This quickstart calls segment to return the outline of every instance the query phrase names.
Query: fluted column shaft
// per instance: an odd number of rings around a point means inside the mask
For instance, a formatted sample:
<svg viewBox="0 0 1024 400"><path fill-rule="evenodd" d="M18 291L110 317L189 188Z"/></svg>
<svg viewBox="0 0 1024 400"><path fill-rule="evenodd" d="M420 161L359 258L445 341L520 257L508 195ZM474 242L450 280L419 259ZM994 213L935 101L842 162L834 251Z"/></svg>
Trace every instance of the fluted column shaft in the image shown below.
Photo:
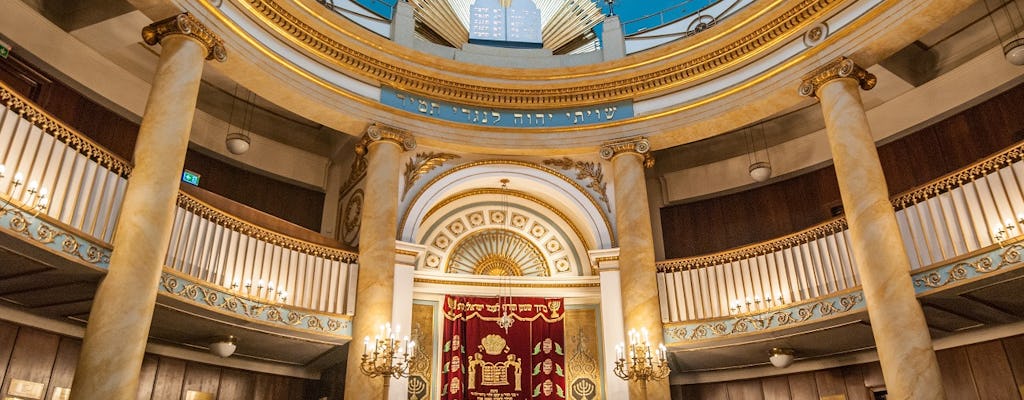
<svg viewBox="0 0 1024 400"><path fill-rule="evenodd" d="M164 30L158 39L163 48L140 128L134 154L134 167L128 182L120 215L113 239L113 248L108 273L99 286L94 299L74 380L71 399L99 399L134 400L137 396L139 376L154 308L160 276L171 233L177 194L195 108L204 59L211 51L209 45L174 26ZM161 24L196 24L187 14L156 23L146 29ZM223 57L223 48L219 48L219 57ZM206 29L190 25L194 29Z"/></svg>
<svg viewBox="0 0 1024 400"><path fill-rule="evenodd" d="M404 144L411 143L411 137L399 138L396 131L372 125L367 132L368 144L360 145L360 149L367 152L367 170L359 237L359 267L355 315L353 322L353 340L349 347L344 399L381 399L385 377L370 378L360 371L363 337L373 338L378 333L381 325L391 322L396 258L396 242L401 156ZM384 138L379 134L386 129Z"/></svg>
<svg viewBox="0 0 1024 400"><path fill-rule="evenodd" d="M616 229L619 248L619 264L621 287L622 310L625 330L648 328L651 347L664 343L659 297L657 283L651 223L644 172L645 161L649 159L649 146L645 138L604 147L602 155L611 159L614 183ZM670 399L668 379L658 381L646 382L646 393L648 399ZM644 383L629 381L630 399L643 399Z"/></svg>
<svg viewBox="0 0 1024 400"><path fill-rule="evenodd" d="M868 89L874 85L874 77L844 57L824 66L800 90L808 95L810 83L820 101L851 238L852 251L855 256L889 399L908 399L935 400L944 398L941 376L922 310L916 299L910 276L910 264L901 237L876 148L858 90L858 85Z"/></svg>

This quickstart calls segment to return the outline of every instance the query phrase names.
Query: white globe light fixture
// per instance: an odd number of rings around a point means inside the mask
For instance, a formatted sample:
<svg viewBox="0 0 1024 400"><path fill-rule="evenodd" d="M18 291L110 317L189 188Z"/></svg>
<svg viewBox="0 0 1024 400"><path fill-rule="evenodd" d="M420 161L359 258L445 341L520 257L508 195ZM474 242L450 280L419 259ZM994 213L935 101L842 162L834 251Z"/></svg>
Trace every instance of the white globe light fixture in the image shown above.
<svg viewBox="0 0 1024 400"><path fill-rule="evenodd" d="M221 338L217 341L210 344L209 351L213 354L219 357L224 358L231 356L235 351L237 347L237 338L231 335Z"/></svg>
<svg viewBox="0 0 1024 400"><path fill-rule="evenodd" d="M251 141L250 137L244 133L236 132L227 134L226 139L226 146L228 151L233 154L238 155L243 154L248 151Z"/></svg>
<svg viewBox="0 0 1024 400"><path fill-rule="evenodd" d="M1024 39L1019 39L1019 38L1009 42L1003 46L1003 49L1006 60L1013 65L1024 65Z"/></svg>
<svg viewBox="0 0 1024 400"><path fill-rule="evenodd" d="M752 179L757 182L764 182L770 178L772 172L771 165L766 161L760 161L754 163L750 165L749 169L749 173Z"/></svg>
<svg viewBox="0 0 1024 400"><path fill-rule="evenodd" d="M769 352L770 355L769 360L774 367L781 368L785 368L791 365L794 361L794 350L787 348L772 348Z"/></svg>

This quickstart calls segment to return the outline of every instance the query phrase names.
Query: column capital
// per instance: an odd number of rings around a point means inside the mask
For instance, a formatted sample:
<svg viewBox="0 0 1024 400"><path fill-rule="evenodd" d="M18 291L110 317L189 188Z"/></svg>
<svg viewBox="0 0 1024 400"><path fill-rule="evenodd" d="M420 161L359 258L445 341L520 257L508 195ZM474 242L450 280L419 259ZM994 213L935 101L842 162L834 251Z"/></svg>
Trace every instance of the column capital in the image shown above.
<svg viewBox="0 0 1024 400"><path fill-rule="evenodd" d="M821 88L824 84L835 79L848 78L856 80L863 90L870 90L876 85L877 81L875 76L856 64L852 59L841 56L819 67L802 78L802 82L799 88L800 96L817 97L817 90Z"/></svg>
<svg viewBox="0 0 1024 400"><path fill-rule="evenodd" d="M633 153L639 155L643 158L645 168L651 168L654 164L654 158L650 151L650 143L646 137L634 137L603 143L600 149L600 158L607 160L611 160L620 154Z"/></svg>
<svg viewBox="0 0 1024 400"><path fill-rule="evenodd" d="M222 62L226 60L227 53L223 41L192 15L186 12L151 24L142 29L142 37L147 45L155 45L159 43L166 37L172 35L184 35L193 38L203 44L207 51L206 60L216 60Z"/></svg>
<svg viewBox="0 0 1024 400"><path fill-rule="evenodd" d="M357 153L360 151L359 146L364 148L372 142L384 141L391 142L400 146L405 151L410 151L416 148L416 141L412 134L404 130L390 126L378 123L372 123L366 130L366 134L357 148Z"/></svg>

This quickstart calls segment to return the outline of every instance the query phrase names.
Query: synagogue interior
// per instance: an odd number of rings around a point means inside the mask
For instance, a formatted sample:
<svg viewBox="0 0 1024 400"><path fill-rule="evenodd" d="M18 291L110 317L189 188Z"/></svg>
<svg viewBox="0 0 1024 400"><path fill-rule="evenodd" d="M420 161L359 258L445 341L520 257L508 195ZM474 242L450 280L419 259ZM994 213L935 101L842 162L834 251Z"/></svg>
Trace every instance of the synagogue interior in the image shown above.
<svg viewBox="0 0 1024 400"><path fill-rule="evenodd" d="M886 400L1024 400L1024 7L1019 0L0 0L0 399L137 399L646 400Z"/></svg>

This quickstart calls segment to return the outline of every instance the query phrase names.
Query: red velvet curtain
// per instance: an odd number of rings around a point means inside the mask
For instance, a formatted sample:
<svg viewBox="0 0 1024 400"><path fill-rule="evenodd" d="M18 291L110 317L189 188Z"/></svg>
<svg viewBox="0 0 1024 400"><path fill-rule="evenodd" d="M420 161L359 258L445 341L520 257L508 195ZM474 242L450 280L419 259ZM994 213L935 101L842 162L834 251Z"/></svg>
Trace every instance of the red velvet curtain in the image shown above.
<svg viewBox="0 0 1024 400"><path fill-rule="evenodd" d="M487 297L446 296L443 310L445 319L442 353L442 400L498 400L565 399L564 330L564 303L562 298ZM507 330L498 324L504 314L512 319L512 324Z"/></svg>

